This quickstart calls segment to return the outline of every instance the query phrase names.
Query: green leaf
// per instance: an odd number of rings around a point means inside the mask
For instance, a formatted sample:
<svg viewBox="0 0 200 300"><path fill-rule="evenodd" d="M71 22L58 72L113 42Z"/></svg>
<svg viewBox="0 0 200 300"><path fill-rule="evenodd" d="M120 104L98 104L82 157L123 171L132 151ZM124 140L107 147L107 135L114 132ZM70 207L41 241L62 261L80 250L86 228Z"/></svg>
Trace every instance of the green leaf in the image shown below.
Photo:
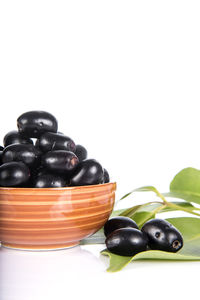
<svg viewBox="0 0 200 300"><path fill-rule="evenodd" d="M196 208L193 211L191 208L187 209L186 207L180 206L177 205L169 202L165 199L164 194L161 194L155 187L151 186L143 186L145 187L138 188L127 194L123 197L120 199L123 199L131 194L131 193L139 191L151 191L155 193L162 201L166 206L166 207L170 207L169 206L175 210L182 210L182 211L190 213L197 216L200 216L199 212L195 212L200 209ZM179 198L184 198L182 199L188 200L188 194L187 195L185 191L185 195L181 196L180 192L173 192L166 194L165 195L173 197L173 195ZM193 197L191 196L189 197L190 199L189 201L195 202L196 200L197 204L199 200L200 202L200 197L197 201L197 195L193 195ZM190 172L191 170L191 169L196 171L199 173L200 171L199 171L195 169L189 168ZM171 183L172 189L174 188L173 182ZM184 182L182 182L183 186L184 189ZM200 177L199 175L199 179L200 181ZM184 168L183 172L185 170ZM200 196L200 194L198 195ZM177 175L178 177L178 174Z"/></svg>
<svg viewBox="0 0 200 300"><path fill-rule="evenodd" d="M85 239L81 240L80 245L96 244L104 244L105 242L105 237L104 232L102 227L100 230L91 236Z"/></svg>
<svg viewBox="0 0 200 300"><path fill-rule="evenodd" d="M119 210L114 210L111 215L110 218L113 217L118 216L124 211L126 210L124 209L117 209Z"/></svg>
<svg viewBox="0 0 200 300"><path fill-rule="evenodd" d="M130 195L135 192L149 192L151 191L157 194L157 189L155 187L151 186L146 186L142 187L135 189L128 193L123 196L120 200L122 200L129 196Z"/></svg>
<svg viewBox="0 0 200 300"><path fill-rule="evenodd" d="M175 176L170 185L170 193L166 193L165 196L170 197L180 198L190 202L194 202L198 204L200 204L200 170L198 170L194 168L186 168L182 170Z"/></svg>
<svg viewBox="0 0 200 300"><path fill-rule="evenodd" d="M185 201L171 201L170 203L179 207L179 209L178 208L176 209L173 207L166 206L161 212L169 212L179 210L183 210L181 209L184 208L188 210L188 212L191 211L191 212L197 210L199 210L190 203Z"/></svg>
<svg viewBox="0 0 200 300"><path fill-rule="evenodd" d="M156 202L158 203L147 203L147 204L142 206L142 207L138 209L138 212L151 212L155 210L157 210L157 209L162 207L161 211L163 210L165 206L164 207L163 203L162 203Z"/></svg>
<svg viewBox="0 0 200 300"><path fill-rule="evenodd" d="M148 211L150 212L162 206L164 207L159 211L159 213L175 211L179 209L169 206L163 206L164 205L162 203L158 202L153 203L149 202L149 203L134 206L130 208L117 210L113 212L112 217L121 215L124 216L132 217L137 210L137 212L144 211ZM180 210L182 210L182 208L186 208L189 211L199 210L198 208L194 207L191 203L184 201L171 201L170 203L174 205L179 206Z"/></svg>
<svg viewBox="0 0 200 300"><path fill-rule="evenodd" d="M123 210L120 214L120 216L124 216L132 218L131 217L135 214L136 210L137 212L139 208L140 209L142 205L137 205L135 206L134 206L130 208Z"/></svg>
<svg viewBox="0 0 200 300"><path fill-rule="evenodd" d="M182 249L177 253L173 253L162 251L156 250L152 250L146 251L139 253L132 257L126 257L113 254L107 250L103 250L101 253L110 257L110 265L107 271L112 272L119 271L132 261L139 260L164 260L187 261L200 261L200 218L180 217L182 218L171 218L167 220L177 228L182 233L184 241L184 245Z"/></svg>
<svg viewBox="0 0 200 300"><path fill-rule="evenodd" d="M151 204L152 203L147 203L145 204L136 206L126 210L119 215L124 216L126 216L132 218L137 224L139 228L143 226L144 223L153 218L155 218L156 213L157 213L162 210L165 206L165 205L161 203L157 203Z"/></svg>
<svg viewBox="0 0 200 300"><path fill-rule="evenodd" d="M140 229L142 227L144 223L153 218L155 218L155 213L153 212L149 212L143 211L145 212L139 212L135 213L133 217L132 218L137 224Z"/></svg>

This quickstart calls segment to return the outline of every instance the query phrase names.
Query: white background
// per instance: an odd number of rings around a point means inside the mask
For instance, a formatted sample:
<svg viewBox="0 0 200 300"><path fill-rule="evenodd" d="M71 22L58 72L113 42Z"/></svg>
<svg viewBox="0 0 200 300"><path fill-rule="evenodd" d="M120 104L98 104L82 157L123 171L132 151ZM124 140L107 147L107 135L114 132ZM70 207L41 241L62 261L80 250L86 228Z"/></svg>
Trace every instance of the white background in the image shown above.
<svg viewBox="0 0 200 300"><path fill-rule="evenodd" d="M88 148L89 156L99 160L109 171L112 179L118 182L117 199L133 188L145 185L154 185L163 192L168 191L169 183L173 177L180 169L190 166L200 168L200 112L199 108L200 94L200 1L112 1L108 0L78 1L18 1L0 1L0 99L1 103L0 134L1 141L6 132L16 128L16 119L22 113L29 110L46 110L54 114L59 122L59 130ZM89 246L48 253L30 253L1 249L0 253L1 271L0 300L81 299L115 298L120 300L122 297L158 299L191 298L198 285L200 263L162 262L138 262L129 266L120 273L110 274L104 272L109 262L104 258L99 258L99 246Z"/></svg>

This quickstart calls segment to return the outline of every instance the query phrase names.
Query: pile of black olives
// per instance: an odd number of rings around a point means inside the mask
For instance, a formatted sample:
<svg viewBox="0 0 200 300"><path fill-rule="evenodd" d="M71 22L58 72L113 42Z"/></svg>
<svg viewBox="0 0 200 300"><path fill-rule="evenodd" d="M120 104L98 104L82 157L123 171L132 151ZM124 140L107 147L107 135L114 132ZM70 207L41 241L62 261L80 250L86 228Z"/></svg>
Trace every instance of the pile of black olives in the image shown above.
<svg viewBox="0 0 200 300"><path fill-rule="evenodd" d="M4 147L0 146L0 186L5 187L18 187L51 188L56 188L68 186L76 186L102 184L109 182L109 175L106 169L103 168L99 162L93 159L87 159L87 151L82 145L76 145L72 139L58 131L58 123L55 117L50 113L43 111L31 111L23 114L17 119L17 124L18 130L11 131L6 134L3 141Z"/></svg>
<svg viewBox="0 0 200 300"><path fill-rule="evenodd" d="M183 239L181 233L171 224L165 220L161 219L152 219L146 222L140 230L135 222L131 219L127 217L115 217L108 220L104 226L104 233L106 237L106 241L105 242L108 250L113 253L123 256L133 256L138 253L149 249L156 250L160 250L170 252L176 252L182 248L183 244Z"/></svg>

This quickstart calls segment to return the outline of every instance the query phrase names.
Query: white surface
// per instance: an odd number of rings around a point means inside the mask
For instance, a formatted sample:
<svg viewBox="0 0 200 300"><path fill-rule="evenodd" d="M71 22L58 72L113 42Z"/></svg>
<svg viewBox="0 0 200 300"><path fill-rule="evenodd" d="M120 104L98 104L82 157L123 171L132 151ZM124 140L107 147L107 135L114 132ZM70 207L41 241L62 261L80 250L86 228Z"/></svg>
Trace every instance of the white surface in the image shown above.
<svg viewBox="0 0 200 300"><path fill-rule="evenodd" d="M59 121L59 130L64 132L88 148L90 157L98 159L109 171L118 184L117 198L134 188L145 185L155 185L162 191L167 191L170 182L176 172L185 167L190 166L200 168L199 118L200 80L200 17L200 1L112 1L108 0L74 1L19 1L0 1L0 96L1 102L0 139L9 131L16 128L16 120L19 115L27 110L38 109L47 110L55 115ZM144 298L161 299L192 298L193 293L198 287L200 263L183 263L137 262L122 272L114 274L108 274L104 272L107 260L97 259L99 252L95 247L87 246L87 253L84 247L52 253L26 253L0 249L1 271L1 300L80 299L80 297L95 299L107 296L114 298Z"/></svg>
<svg viewBox="0 0 200 300"><path fill-rule="evenodd" d="M103 257L99 258L99 250L103 248L98 246L80 246L66 250L47 252L24 252L15 250L1 249L1 267L0 300L27 300L57 299L62 300L70 298L75 300L80 298L87 299L123 299L124 296L136 299L169 299L170 296L173 299L187 299L192 295L199 292L198 285L199 279L197 275L199 272L200 262L136 262L128 266L122 271L118 273L108 273L104 271L109 261Z"/></svg>

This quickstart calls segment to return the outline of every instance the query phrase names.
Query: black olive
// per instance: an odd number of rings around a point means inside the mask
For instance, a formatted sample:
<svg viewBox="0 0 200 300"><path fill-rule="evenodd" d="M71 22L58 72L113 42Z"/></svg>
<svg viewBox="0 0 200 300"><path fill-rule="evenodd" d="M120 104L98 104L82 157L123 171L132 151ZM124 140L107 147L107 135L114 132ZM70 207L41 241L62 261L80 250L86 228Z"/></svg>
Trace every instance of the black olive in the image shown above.
<svg viewBox="0 0 200 300"><path fill-rule="evenodd" d="M48 132L57 132L58 126L57 120L56 119L53 115L47 112L43 111L30 111L21 115L17 120L17 124L19 132L26 137L31 138L39 138L43 133Z"/></svg>
<svg viewBox="0 0 200 300"><path fill-rule="evenodd" d="M48 172L43 166L39 165L37 167L33 168L29 171L31 171L31 181L33 182L38 176L48 173Z"/></svg>
<svg viewBox="0 0 200 300"><path fill-rule="evenodd" d="M38 138L35 142L35 148L39 149L39 142L40 142Z"/></svg>
<svg viewBox="0 0 200 300"><path fill-rule="evenodd" d="M45 180L47 183L51 181L50 180L56 177L58 180L62 179L61 182L62 186L67 186L68 184L68 174L62 173L57 174L49 171L43 166L41 165L37 168L35 168L31 170L31 178L30 183L32 187L34 187L37 181L41 179L43 182L43 179L45 183ZM47 178L46 176L47 174ZM43 177L44 175L44 178Z"/></svg>
<svg viewBox="0 0 200 300"><path fill-rule="evenodd" d="M0 165L2 165L2 157L3 151L0 151Z"/></svg>
<svg viewBox="0 0 200 300"><path fill-rule="evenodd" d="M47 169L40 165L38 169L34 170L35 174L35 177L43 175L49 174L49 171Z"/></svg>
<svg viewBox="0 0 200 300"><path fill-rule="evenodd" d="M89 160L85 160L79 163L72 176L70 181L70 185L74 186L91 185L98 184L102 182L103 173L103 169L102 167L96 160L92 159L87 159Z"/></svg>
<svg viewBox="0 0 200 300"><path fill-rule="evenodd" d="M42 151L45 152L56 150L63 150L70 151L74 152L76 148L74 141L70 138L62 134L48 132L44 134L43 134L37 143L37 144Z"/></svg>
<svg viewBox="0 0 200 300"><path fill-rule="evenodd" d="M31 167L35 167L39 162L40 154L34 146L30 144L13 144L6 147L3 152L2 159L3 163L5 163L13 161L20 161L24 163L28 166Z"/></svg>
<svg viewBox="0 0 200 300"><path fill-rule="evenodd" d="M104 228L104 233L106 237L114 231L121 228L125 228L129 227L133 228L138 229L138 227L135 221L134 222L131 218L122 216L117 216L119 217L114 217L110 219L105 223Z"/></svg>
<svg viewBox="0 0 200 300"><path fill-rule="evenodd" d="M56 174L42 174L37 177L34 182L33 187L38 188L57 188L66 186L66 180L64 180L64 178Z"/></svg>
<svg viewBox="0 0 200 300"><path fill-rule="evenodd" d="M42 165L51 172L60 173L67 173L72 171L73 170L74 170L78 163L79 162L77 157L73 152L62 150L58 150L54 151L51 151L45 154L42 158Z"/></svg>
<svg viewBox="0 0 200 300"><path fill-rule="evenodd" d="M33 141L29 138L24 137L17 131L14 130L9 132L5 135L3 142L5 147L9 145L17 143L22 144L33 144Z"/></svg>
<svg viewBox="0 0 200 300"><path fill-rule="evenodd" d="M165 220L161 219L152 219L144 224L141 230L145 233L146 233L149 239L149 247L154 250L161 250L171 252L176 252L182 248L183 244L183 239L181 233L171 224Z"/></svg>
<svg viewBox="0 0 200 300"><path fill-rule="evenodd" d="M30 172L28 168L24 163L20 162L8 162L10 163L6 163L1 166L0 167L0 186L8 187L12 187L17 186L24 184L29 181L30 176Z"/></svg>
<svg viewBox="0 0 200 300"><path fill-rule="evenodd" d="M103 171L103 183L108 183L110 180L109 174L107 170L104 168Z"/></svg>
<svg viewBox="0 0 200 300"><path fill-rule="evenodd" d="M4 147L0 146L0 151L3 151Z"/></svg>
<svg viewBox="0 0 200 300"><path fill-rule="evenodd" d="M76 148L75 153L79 160L79 162L80 162L86 159L87 157L87 150L81 145L76 145Z"/></svg>
<svg viewBox="0 0 200 300"><path fill-rule="evenodd" d="M108 250L113 253L116 254L123 256L132 256L140 252L147 250L148 239L145 233L144 233L137 229L133 228L122 228L116 230L107 237L105 242Z"/></svg>

